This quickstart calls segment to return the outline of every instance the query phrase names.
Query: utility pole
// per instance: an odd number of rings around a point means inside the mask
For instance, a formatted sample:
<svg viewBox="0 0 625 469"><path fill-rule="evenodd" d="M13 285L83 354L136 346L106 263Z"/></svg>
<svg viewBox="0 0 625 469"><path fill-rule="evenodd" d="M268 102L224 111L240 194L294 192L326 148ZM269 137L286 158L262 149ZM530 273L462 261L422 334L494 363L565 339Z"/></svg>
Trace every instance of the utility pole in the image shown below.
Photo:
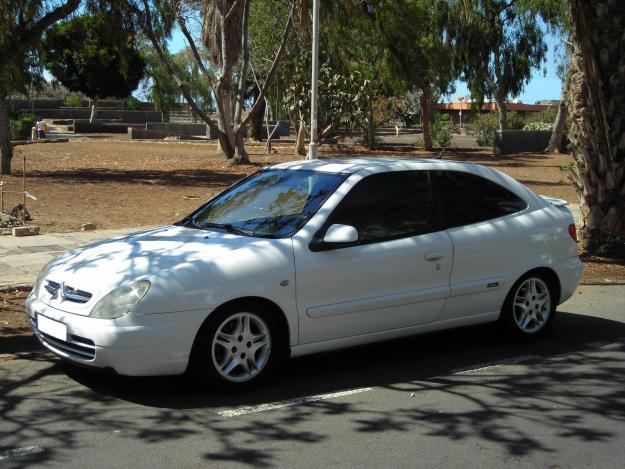
<svg viewBox="0 0 625 469"><path fill-rule="evenodd" d="M311 95L311 117L310 140L307 158L309 160L318 159L317 130L317 108L318 86L318 66L319 32L319 0L313 0L313 25L312 48L312 72Z"/></svg>

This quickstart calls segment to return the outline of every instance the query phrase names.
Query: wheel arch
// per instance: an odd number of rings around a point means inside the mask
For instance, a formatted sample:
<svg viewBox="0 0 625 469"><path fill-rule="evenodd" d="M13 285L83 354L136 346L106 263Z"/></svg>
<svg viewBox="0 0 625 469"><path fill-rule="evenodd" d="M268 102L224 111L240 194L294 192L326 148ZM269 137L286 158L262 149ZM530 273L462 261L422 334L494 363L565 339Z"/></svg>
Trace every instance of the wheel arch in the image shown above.
<svg viewBox="0 0 625 469"><path fill-rule="evenodd" d="M286 316L283 310L274 302L266 298L258 296L246 296L229 300L216 307L204 320L202 324L196 333L193 343L190 359L192 358L196 347L197 339L201 331L211 319L216 314L224 310L232 309L251 308L263 307L275 314L280 328L281 348L281 354L286 360L290 355L290 327Z"/></svg>
<svg viewBox="0 0 625 469"><path fill-rule="evenodd" d="M513 285L513 288L521 278L530 276L534 275L538 275L544 278L548 282L550 287L553 289L554 297L557 300L556 305L560 304L561 292L561 283L559 278L556 272L552 268L548 267L538 267L527 271L516 279Z"/></svg>

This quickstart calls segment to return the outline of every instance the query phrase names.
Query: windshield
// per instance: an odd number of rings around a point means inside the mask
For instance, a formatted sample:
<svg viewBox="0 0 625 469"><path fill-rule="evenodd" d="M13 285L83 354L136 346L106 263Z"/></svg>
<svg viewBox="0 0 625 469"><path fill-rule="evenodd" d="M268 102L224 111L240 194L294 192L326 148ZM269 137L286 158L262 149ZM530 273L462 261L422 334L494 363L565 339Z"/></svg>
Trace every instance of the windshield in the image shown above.
<svg viewBox="0 0 625 469"><path fill-rule="evenodd" d="M291 236L314 214L319 207L336 189L346 179L345 175L303 170L266 170L251 176L218 196L199 210L187 220L186 225L203 229L220 228L234 233L260 237L279 238Z"/></svg>

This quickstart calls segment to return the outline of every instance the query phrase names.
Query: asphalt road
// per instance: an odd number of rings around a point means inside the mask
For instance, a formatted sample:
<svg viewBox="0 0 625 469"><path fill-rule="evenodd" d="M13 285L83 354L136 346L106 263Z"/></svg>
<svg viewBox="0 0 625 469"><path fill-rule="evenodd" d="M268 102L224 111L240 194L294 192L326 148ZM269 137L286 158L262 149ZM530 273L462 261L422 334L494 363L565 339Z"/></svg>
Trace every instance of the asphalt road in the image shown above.
<svg viewBox="0 0 625 469"><path fill-rule="evenodd" d="M431 334L391 343L290 361L267 387L252 393L231 396L210 394L179 377L131 379L90 372L65 365L45 353L19 358L0 356L0 467L151 467L502 467L562 468L577 467L623 467L625 450L625 286L585 286L561 308L552 335L539 343L523 345L508 344L491 325Z"/></svg>

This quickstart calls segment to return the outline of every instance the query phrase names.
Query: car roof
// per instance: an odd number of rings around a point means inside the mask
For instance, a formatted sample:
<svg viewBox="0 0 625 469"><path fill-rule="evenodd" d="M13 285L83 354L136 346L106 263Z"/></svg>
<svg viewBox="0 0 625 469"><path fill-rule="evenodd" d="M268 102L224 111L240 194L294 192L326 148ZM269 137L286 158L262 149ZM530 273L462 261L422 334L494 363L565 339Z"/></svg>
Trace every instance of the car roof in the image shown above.
<svg viewBox="0 0 625 469"><path fill-rule="evenodd" d="M312 160L300 160L280 163L270 166L271 169L308 170L341 174L352 174L362 170L385 171L390 170L409 169L428 169L432 170L436 169L463 170L474 172L474 168L481 166L475 164L446 160L398 157L373 157L355 156L353 157L336 157Z"/></svg>

